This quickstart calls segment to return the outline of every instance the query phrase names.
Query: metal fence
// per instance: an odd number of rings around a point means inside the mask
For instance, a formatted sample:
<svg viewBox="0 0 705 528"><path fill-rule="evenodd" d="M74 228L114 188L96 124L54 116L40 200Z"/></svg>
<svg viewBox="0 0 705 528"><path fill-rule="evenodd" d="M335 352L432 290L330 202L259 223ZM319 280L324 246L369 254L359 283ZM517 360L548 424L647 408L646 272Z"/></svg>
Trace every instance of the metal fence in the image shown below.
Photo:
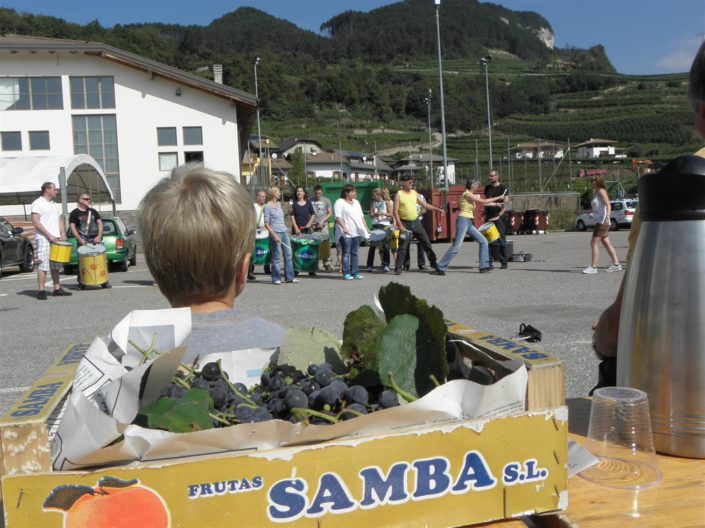
<svg viewBox="0 0 705 528"><path fill-rule="evenodd" d="M580 194L577 192L554 192L552 193L533 193L515 194L511 196L512 200L512 210L519 211L523 211L529 209L550 210L561 209L569 209L576 213L580 207Z"/></svg>

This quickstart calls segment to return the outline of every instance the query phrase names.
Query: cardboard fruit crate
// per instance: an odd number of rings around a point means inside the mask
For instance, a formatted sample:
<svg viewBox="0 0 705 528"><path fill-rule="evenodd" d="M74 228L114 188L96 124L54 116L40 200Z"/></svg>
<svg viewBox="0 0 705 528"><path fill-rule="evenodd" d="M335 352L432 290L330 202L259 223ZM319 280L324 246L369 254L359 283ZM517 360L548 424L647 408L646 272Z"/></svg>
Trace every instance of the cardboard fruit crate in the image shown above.
<svg viewBox="0 0 705 528"><path fill-rule="evenodd" d="M563 405L563 368L560 362L541 351L457 324L449 324L450 338L464 340L501 361L520 358L528 368L527 412L517 416L470 420L404 428L383 436L344 438L318 444L277 449L165 460L84 471L51 471L49 434L86 346L73 346L27 391L0 422L3 508L6 526L68 526L89 519L91 526L100 527L99 519L107 519L105 526L278 526L285 523L294 526L458 526L535 513L557 511L567 507L567 410ZM74 497L66 503L61 493Z"/></svg>

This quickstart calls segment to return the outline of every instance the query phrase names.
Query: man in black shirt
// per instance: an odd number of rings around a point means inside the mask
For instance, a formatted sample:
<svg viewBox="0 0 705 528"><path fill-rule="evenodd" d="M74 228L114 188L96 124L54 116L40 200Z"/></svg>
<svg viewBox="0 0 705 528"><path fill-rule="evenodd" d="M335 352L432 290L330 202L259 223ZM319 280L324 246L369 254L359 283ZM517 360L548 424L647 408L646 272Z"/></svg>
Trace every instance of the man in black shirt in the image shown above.
<svg viewBox="0 0 705 528"><path fill-rule="evenodd" d="M69 215L69 224L72 235L77 239L77 248L87 244L99 244L102 242L103 228L103 221L98 211L90 206L91 198L87 193L82 193L79 198L77 206ZM80 269L80 264L77 268L77 278L79 289L83 289L84 287L81 282ZM100 286L104 288L111 288L109 282L105 282Z"/></svg>
<svg viewBox="0 0 705 528"><path fill-rule="evenodd" d="M490 170L488 174L489 184L485 186L484 191L485 198L492 198L505 195L505 200L502 202L491 203L485 205L484 214L485 222L493 222L499 231L500 237L494 244L499 244L501 269L507 269L506 240L506 229L503 217L505 210L504 204L508 199L506 187L500 183L499 173L495 170Z"/></svg>

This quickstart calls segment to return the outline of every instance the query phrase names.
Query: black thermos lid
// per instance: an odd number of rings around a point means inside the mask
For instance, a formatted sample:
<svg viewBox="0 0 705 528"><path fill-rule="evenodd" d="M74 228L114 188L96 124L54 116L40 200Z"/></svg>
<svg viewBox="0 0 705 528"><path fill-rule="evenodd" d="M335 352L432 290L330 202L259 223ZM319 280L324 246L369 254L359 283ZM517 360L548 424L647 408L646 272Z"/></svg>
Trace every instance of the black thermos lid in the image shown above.
<svg viewBox="0 0 705 528"><path fill-rule="evenodd" d="M671 161L660 171L645 175L638 180L640 220L645 221L701 220L705 219L705 158L692 154L679 157Z"/></svg>

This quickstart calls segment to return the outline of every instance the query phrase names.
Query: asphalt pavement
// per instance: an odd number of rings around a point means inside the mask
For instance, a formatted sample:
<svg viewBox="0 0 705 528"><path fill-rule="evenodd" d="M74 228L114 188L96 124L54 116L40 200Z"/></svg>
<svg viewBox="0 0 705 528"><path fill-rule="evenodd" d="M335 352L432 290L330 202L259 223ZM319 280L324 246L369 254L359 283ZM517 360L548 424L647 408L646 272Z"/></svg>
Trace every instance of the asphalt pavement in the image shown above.
<svg viewBox="0 0 705 528"><path fill-rule="evenodd" d="M510 262L508 270L500 270L497 262L492 273L478 274L478 244L467 241L443 277L415 270L416 248L412 248L412 270L399 276L377 270L371 274L363 271L368 249L362 247L360 256L364 281L343 281L341 274L321 272L314 278L302 273L299 284L272 285L270 277L257 268L257 280L248 283L237 303L249 312L287 326L317 326L341 337L346 314L364 304L372 304L374 292L392 280L410 286L414 294L439 307L447 318L508 338L515 336L521 323L531 324L543 333L543 341L535 346L562 360L566 367L566 397L584 396L597 380L597 362L591 350L591 324L614 298L624 272L605 273L609 260L605 251L601 250L600 271L597 275L585 275L580 272L590 262L590 232L559 232L545 234L512 236L515 254L521 251L532 254L531 262ZM126 272L110 271L112 289L76 290L76 276L61 276L62 284L73 296L36 300L36 275L7 269L0 281L0 413L4 413L28 386L72 343L89 342L99 335L104 335L131 310L167 308L168 304L155 285L140 254L137 265ZM609 233L620 259L626 258L628 231ZM432 245L439 259L449 246L446 242Z"/></svg>

